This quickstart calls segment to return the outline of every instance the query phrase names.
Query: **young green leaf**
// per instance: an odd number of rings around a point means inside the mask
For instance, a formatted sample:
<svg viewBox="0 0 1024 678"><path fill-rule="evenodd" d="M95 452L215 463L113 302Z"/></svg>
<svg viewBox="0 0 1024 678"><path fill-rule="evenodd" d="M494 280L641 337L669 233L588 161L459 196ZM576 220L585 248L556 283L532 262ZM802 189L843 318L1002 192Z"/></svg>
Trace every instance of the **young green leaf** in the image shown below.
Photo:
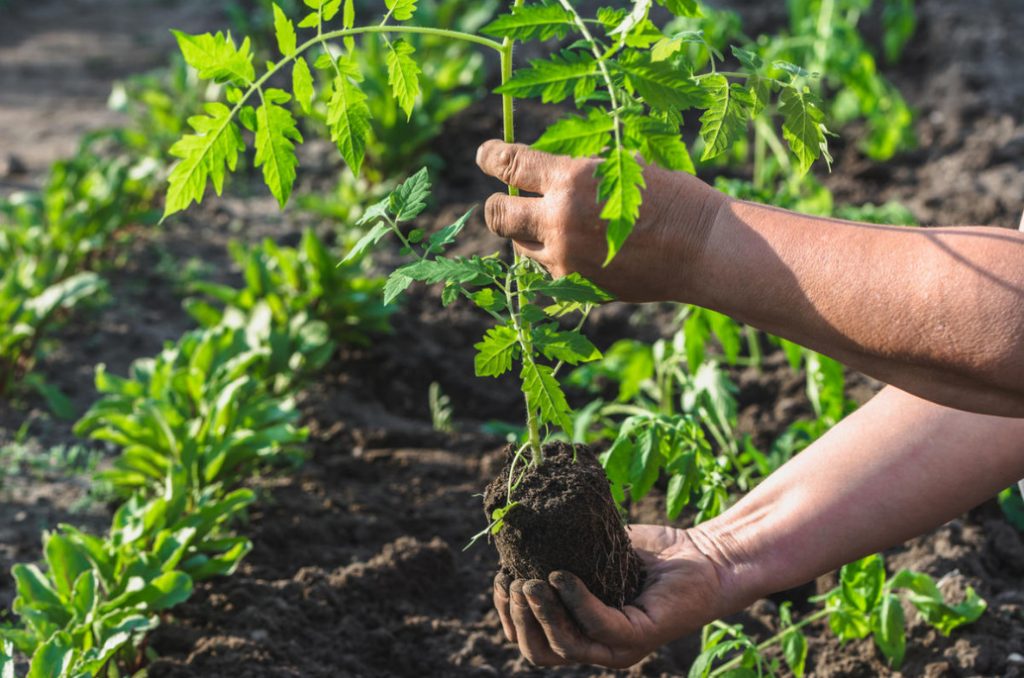
<svg viewBox="0 0 1024 678"><path fill-rule="evenodd" d="M420 70L412 56L415 50L411 44L404 40L398 40L392 44L386 58L389 76L389 81L394 95L400 106L410 119L420 89L419 78Z"/></svg>
<svg viewBox="0 0 1024 678"><path fill-rule="evenodd" d="M564 301L597 304L613 300L612 296L576 272L557 279L539 278L525 286L522 291L531 294L537 294L546 296L558 301Z"/></svg>
<svg viewBox="0 0 1024 678"><path fill-rule="evenodd" d="M793 630L784 635L782 642L783 653L786 664L797 678L802 678L805 672L808 649L808 645L806 637L798 630Z"/></svg>
<svg viewBox="0 0 1024 678"><path fill-rule="evenodd" d="M686 144L680 136L678 126L652 117L634 115L624 119L625 136L630 140L631 145L639 147L644 160L670 170L687 172L691 174L697 173Z"/></svg>
<svg viewBox="0 0 1024 678"><path fill-rule="evenodd" d="M455 222L435 232L428 237L428 254L438 254L442 252L447 245L451 244L466 225L473 211L472 208L465 213Z"/></svg>
<svg viewBox="0 0 1024 678"><path fill-rule="evenodd" d="M365 155L366 144L370 133L370 123L371 115L366 96L351 79L343 73L334 78L331 97L327 112L327 122L330 129L332 138L346 162L354 174L358 175Z"/></svg>
<svg viewBox="0 0 1024 678"><path fill-rule="evenodd" d="M264 97L263 104L257 111L257 125L255 137L255 167L262 167L265 182L283 209L289 199L296 176L297 159L293 142L302 143L302 137L298 130L296 122L290 111L274 102L270 90Z"/></svg>
<svg viewBox="0 0 1024 678"><path fill-rule="evenodd" d="M533 327L532 337L535 347L544 355L551 360L564 362L571 365L601 359L601 353L588 338L578 332L560 330L555 322Z"/></svg>
<svg viewBox="0 0 1024 678"><path fill-rule="evenodd" d="M468 259L460 257L449 258L441 258L430 260L421 260L398 269L407 277L429 284L444 282L467 284L487 284L492 278L483 261L478 256Z"/></svg>
<svg viewBox="0 0 1024 678"><path fill-rule="evenodd" d="M357 242L340 263L345 264L360 258L372 247L378 243L381 239L391 231L390 224L380 221Z"/></svg>
<svg viewBox="0 0 1024 678"><path fill-rule="evenodd" d="M197 71L200 78L220 82L228 82L242 86L247 85L253 81L255 74L250 42L247 37L237 49L230 34L217 33L211 34L189 35L179 31L171 31L175 36L186 63Z"/></svg>
<svg viewBox="0 0 1024 678"><path fill-rule="evenodd" d="M844 598L857 609L865 613L871 612L881 599L885 582L885 571L884 562L880 556L876 554L846 565L840 570L841 590Z"/></svg>
<svg viewBox="0 0 1024 678"><path fill-rule="evenodd" d="M889 661L891 667L897 669L901 666L906 650L906 635L904 614L901 602L897 596L891 593L886 593L872 616L872 629L875 642Z"/></svg>
<svg viewBox="0 0 1024 678"><path fill-rule="evenodd" d="M599 179L599 199L605 202L600 217L608 221L607 235L608 251L606 263L611 261L627 239L639 214L639 209L642 199L642 191L645 187L642 168L631 152L623 148L614 148L598 166L595 174Z"/></svg>
<svg viewBox="0 0 1024 678"><path fill-rule="evenodd" d="M397 21L406 21L411 19L416 9L416 0L385 0L386 7L392 15Z"/></svg>
<svg viewBox="0 0 1024 678"><path fill-rule="evenodd" d="M478 351L474 363L477 377L497 377L511 370L513 359L518 352L518 335L514 329L506 325L500 325L487 331L482 342L478 343L473 347Z"/></svg>
<svg viewBox="0 0 1024 678"><path fill-rule="evenodd" d="M556 3L524 5L512 8L510 13L499 16L480 30L484 33L499 38L509 38L520 41L543 40L554 38L563 38L571 31L575 29L573 14Z"/></svg>
<svg viewBox="0 0 1024 678"><path fill-rule="evenodd" d="M285 14L276 2L273 3L274 28L278 47L282 55L288 57L293 55L296 50L296 34L294 24Z"/></svg>
<svg viewBox="0 0 1024 678"><path fill-rule="evenodd" d="M577 157L585 157L599 154L611 143L614 126L614 119L607 111L595 108L590 110L585 118L574 115L568 115L550 126L532 146L536 149L556 154L562 154Z"/></svg>
<svg viewBox="0 0 1024 678"><path fill-rule="evenodd" d="M384 296L384 302L387 306L391 304L414 282L413 278L403 273L401 267L390 274L385 284L383 292Z"/></svg>
<svg viewBox="0 0 1024 678"><path fill-rule="evenodd" d="M710 104L701 118L701 128L700 133L705 143L702 160L707 161L723 153L739 138L745 133L754 103L753 97L745 88L738 84L730 84L726 77L719 75L714 75L704 79L705 87L710 99Z"/></svg>
<svg viewBox="0 0 1024 678"><path fill-rule="evenodd" d="M240 131L231 118L231 111L226 105L214 102L206 105L207 114L190 117L189 123L197 133L186 135L171 147L170 154L181 159L170 172L164 217L186 208L193 202L200 203L203 197L208 179L213 181L215 190L218 195L222 192L226 172L235 170L239 153L246 149Z"/></svg>
<svg viewBox="0 0 1024 678"><path fill-rule="evenodd" d="M543 103L558 103L569 97L581 81L592 80L599 74L599 67L592 55L580 51L564 50L559 54L554 54L548 59L540 59L532 60L527 68L518 70L502 85L497 88L494 92L520 98L540 97Z"/></svg>
<svg viewBox="0 0 1024 678"><path fill-rule="evenodd" d="M314 96L314 85L312 76L307 62L304 57L296 57L292 72L293 93L295 100L299 103L301 108L304 113L309 114L311 110Z"/></svg>
<svg viewBox="0 0 1024 678"><path fill-rule="evenodd" d="M707 101L707 94L704 88L693 80L688 70L677 61L652 61L650 55L645 52L634 51L614 63L615 68L625 75L628 81L649 106L658 111L681 111L705 105Z"/></svg>
<svg viewBox="0 0 1024 678"><path fill-rule="evenodd" d="M389 210L396 222L408 221L418 216L426 207L426 202L429 197L431 185L427 168L423 168L414 175L398 186L389 196Z"/></svg>
<svg viewBox="0 0 1024 678"><path fill-rule="evenodd" d="M538 365L531 360L523 362L521 374L523 392L527 397L531 406L537 408L541 422L555 424L571 435L572 429L572 422L569 416L570 410L564 394L550 366Z"/></svg>
<svg viewBox="0 0 1024 678"><path fill-rule="evenodd" d="M806 89L801 90L794 87L786 87L782 93L780 99L780 111L783 116L783 135L798 160L797 170L801 175L805 174L819 157L824 157L830 166L831 162L825 134L824 113L818 108L810 91Z"/></svg>

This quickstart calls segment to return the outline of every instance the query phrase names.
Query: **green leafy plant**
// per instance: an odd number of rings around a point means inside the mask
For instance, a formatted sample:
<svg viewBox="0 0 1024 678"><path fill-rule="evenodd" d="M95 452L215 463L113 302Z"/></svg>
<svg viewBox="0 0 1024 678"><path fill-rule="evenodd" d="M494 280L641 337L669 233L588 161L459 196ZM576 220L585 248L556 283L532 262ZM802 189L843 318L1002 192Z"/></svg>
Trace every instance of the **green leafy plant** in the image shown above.
<svg viewBox="0 0 1024 678"><path fill-rule="evenodd" d="M240 289L208 282L193 282L192 289L224 305L224 309L234 309L248 316L259 303L268 306L278 327L298 322L298 318L312 317L326 325L333 340L345 344L368 344L372 335L390 332L388 318L392 310L380 302L384 281L362 275L358 262L340 267L323 242L312 230L305 230L297 248L281 246L268 239L259 245L247 247L234 241L229 247L233 258L243 274L245 286ZM201 299L192 299L185 306L204 327L220 325L226 312ZM306 331L317 331L318 325L308 325Z"/></svg>
<svg viewBox="0 0 1024 678"><path fill-rule="evenodd" d="M798 162L793 171L805 172L813 160L825 154L825 130L817 103L796 74L764 81L754 69L729 75L714 70L697 74L687 52L664 45L673 41L647 18L652 2L635 2L632 11L604 8L592 19L584 19L570 3L526 4L520 1L477 33L402 23L414 18L414 0L388 0L381 23L356 28L352 2L307 0L311 11L297 26L316 33L302 43L293 22L276 10L276 38L282 57L257 76L249 39L237 42L228 34L177 35L184 57L201 78L226 83L226 103L208 103L205 114L190 119L195 134L186 135L171 151L182 160L172 169L164 217L202 200L209 181L219 193L246 146L243 127L255 135L256 161L271 192L282 205L289 201L296 174L295 144L302 140L295 115L309 115L315 91L309 63L329 76L327 122L332 139L353 173L362 167L371 131L371 111L356 40L379 37L386 54L393 99L409 117L421 94L421 71L411 36L449 39L489 48L500 56L505 139L514 139L512 98L537 98L548 104L572 99L583 115L567 115L547 129L534 144L541 149L578 156L599 155L596 172L610 260L625 242L636 220L644 186L638 156L671 169L694 170L680 130L684 110L703 110L701 131L708 159L726 150L770 96L783 102L786 137ZM511 265L495 257L447 258L440 256L465 219L427 238L418 228L405 235L400 226L423 211L430 185L423 171L365 213L360 223L373 228L353 249L349 262L392 231L418 260L393 272L384 291L388 302L412 282L445 283L444 302L466 295L498 321L478 347L477 374L493 377L511 370L513 358L522 362L520 374L526 404L528 445L533 463L541 462L541 425L550 425L571 432L569 408L556 376L560 363L590 361L599 355L577 330L562 330L552 319L607 300L608 296L577 276L553 281L533 264L516 259ZM516 42L576 36L574 44L515 72L511 56ZM691 16L700 12L696 3L661 0L671 12ZM269 86L288 67L291 72L291 92ZM557 302L545 310L535 302L544 296ZM340 14L341 28L329 31L326 25Z"/></svg>
<svg viewBox="0 0 1024 678"><path fill-rule="evenodd" d="M705 627L702 639L702 652L691 668L689 678L705 678L717 676L775 676L783 674L779 651L787 669L799 678L805 674L808 644L802 628L827 617L829 629L843 642L872 637L876 646L892 667L897 670L904 660L907 639L904 601L913 606L924 621L944 635L949 635L954 629L977 620L988 605L968 586L962 602L954 604L945 599L935 581L926 574L903 570L887 579L884 561L880 555L874 555L844 566L839 573L840 584L835 589L811 600L823 604L823 608L795 622L788 603L780 607L780 632L758 643L741 626L718 622Z"/></svg>

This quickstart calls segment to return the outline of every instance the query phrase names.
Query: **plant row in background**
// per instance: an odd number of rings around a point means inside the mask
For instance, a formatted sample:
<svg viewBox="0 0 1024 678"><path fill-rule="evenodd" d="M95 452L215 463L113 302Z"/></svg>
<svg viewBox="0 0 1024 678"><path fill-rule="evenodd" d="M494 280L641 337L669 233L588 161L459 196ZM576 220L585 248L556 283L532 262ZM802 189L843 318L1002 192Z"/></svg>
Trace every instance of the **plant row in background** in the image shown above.
<svg viewBox="0 0 1024 678"><path fill-rule="evenodd" d="M153 358L134 361L127 379L97 368L96 385L102 396L75 426L76 434L114 444L122 450L110 468L97 474L124 498L106 535L91 535L67 524L44 536L44 566L16 565L13 570L18 593L12 609L22 620L0 632L7 643L4 669L13 671L12 647L31 657L28 676L122 675L138 670L145 660L144 638L159 622L160 613L188 598L196 582L233 572L252 544L230 528L256 497L241 485L266 468L300 462L306 431L297 426L298 415L293 398L302 381L324 365L335 348L331 335L354 341L381 329L381 306L359 289L367 283L350 269L337 269L322 242L309 231L298 249L266 245L236 252L247 276L245 288L208 287L203 290L222 303L195 300L190 306L205 327L189 332ZM365 327L352 314L352 297L369 322Z"/></svg>
<svg viewBox="0 0 1024 678"><path fill-rule="evenodd" d="M128 227L147 219L158 182L150 165L119 154L112 156L97 149L103 140L99 136L85 140L76 156L53 165L42 191L19 193L0 201L0 398L8 398L16 387L26 382L40 391L59 414L69 415L61 394L31 372L47 332L77 307L98 296L106 287L96 269L104 256L109 255Z"/></svg>

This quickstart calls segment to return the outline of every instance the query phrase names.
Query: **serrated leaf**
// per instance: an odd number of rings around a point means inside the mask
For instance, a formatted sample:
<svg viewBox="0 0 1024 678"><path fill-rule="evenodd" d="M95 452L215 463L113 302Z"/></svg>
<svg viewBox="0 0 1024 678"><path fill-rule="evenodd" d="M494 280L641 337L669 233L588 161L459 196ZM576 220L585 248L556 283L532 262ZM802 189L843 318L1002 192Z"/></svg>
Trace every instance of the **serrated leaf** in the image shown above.
<svg viewBox="0 0 1024 678"><path fill-rule="evenodd" d="M639 209L642 199L642 190L646 187L642 169L632 153L622 148L615 148L598 165L595 175L599 178L598 197L604 204L600 217L608 221L607 237L608 251L606 263L611 261L627 239L639 215Z"/></svg>
<svg viewBox="0 0 1024 678"><path fill-rule="evenodd" d="M601 353L588 338L578 332L560 330L556 324L551 323L534 327L532 337L535 347L546 357L551 360L564 362L573 365L600 359Z"/></svg>
<svg viewBox="0 0 1024 678"><path fill-rule="evenodd" d="M331 21L338 13L341 7L341 0L324 0L321 5L321 11L324 21Z"/></svg>
<svg viewBox="0 0 1024 678"><path fill-rule="evenodd" d="M613 63L615 68L624 74L633 87L649 106L656 110L665 111L680 111L707 105L708 97L704 87L694 81L689 71L676 61L652 61L650 55L644 52L630 52L627 56Z"/></svg>
<svg viewBox="0 0 1024 678"><path fill-rule="evenodd" d="M575 272L557 279L541 279L528 285L522 290L531 294L540 294L562 302L577 302L595 304L607 302L613 299L612 295L603 290L579 274Z"/></svg>
<svg viewBox="0 0 1024 678"><path fill-rule="evenodd" d="M191 35L178 31L171 31L175 36L186 63L197 71L200 78L220 82L231 82L241 85L246 85L252 82L255 76L250 42L247 37L237 49L229 33Z"/></svg>
<svg viewBox="0 0 1024 678"><path fill-rule="evenodd" d="M448 258L428 259L415 262L399 269L405 275L415 280L430 284L445 282L480 285L493 281L483 261L477 257L469 259L461 257Z"/></svg>
<svg viewBox="0 0 1024 678"><path fill-rule="evenodd" d="M347 75L343 74L334 78L331 98L328 105L327 122L331 132L331 138L337 146L343 158L354 174L358 175L365 156L366 143L371 130L370 123L371 115L366 96Z"/></svg>
<svg viewBox="0 0 1024 678"><path fill-rule="evenodd" d="M226 173L236 169L238 154L246 149L240 131L231 118L231 110L223 104L215 102L206 105L206 115L192 116L188 121L197 134L187 134L170 148L170 154L181 159L170 172L164 217L186 208L193 202L200 203L203 197L208 179L212 181L217 195L221 194Z"/></svg>
<svg viewBox="0 0 1024 678"><path fill-rule="evenodd" d="M312 76L307 61L301 56L296 58L292 72L293 92L295 99L299 104L303 112L307 114L311 112L312 104L314 96L314 85Z"/></svg>
<svg viewBox="0 0 1024 678"><path fill-rule="evenodd" d="M824 114L817 106L809 90L802 90L792 87L786 87L780 96L780 112L783 117L783 135L798 161L797 170L800 175L804 175L818 158L824 157L827 163L831 165L831 157L828 152L827 140L825 135Z"/></svg>
<svg viewBox="0 0 1024 678"><path fill-rule="evenodd" d="M344 6L342 14L343 26L344 29L350 29L354 27L355 17L355 7L354 0L344 0ZM346 49L350 53L354 50L355 42L353 36L347 36L342 39Z"/></svg>
<svg viewBox="0 0 1024 678"><path fill-rule="evenodd" d="M625 134L640 150L641 154L646 161L674 171L683 171L692 174L696 172L691 155L679 132L678 126L647 116L631 116L624 119Z"/></svg>
<svg viewBox="0 0 1024 678"><path fill-rule="evenodd" d="M564 38L575 27L572 13L557 4L535 4L513 7L510 13L501 15L481 29L483 33L494 37L509 38L520 41L545 40L553 38Z"/></svg>
<svg viewBox="0 0 1024 678"><path fill-rule="evenodd" d="M379 242L391 229L390 225L385 222L380 221L358 241L340 263L344 264L361 258L368 250Z"/></svg>
<svg viewBox="0 0 1024 678"><path fill-rule="evenodd" d="M607 111L600 109L591 109L586 118L574 115L569 115L549 126L533 146L536 149L556 154L569 155L575 157L584 157L598 154L611 143L614 126L614 119Z"/></svg>
<svg viewBox="0 0 1024 678"><path fill-rule="evenodd" d="M527 395L530 405L537 410L541 423L554 423L570 436L572 432L572 422L569 415L570 410L564 394L557 380L554 376L552 368L545 365L538 365L531 360L523 363L521 374L523 392Z"/></svg>
<svg viewBox="0 0 1024 678"><path fill-rule="evenodd" d="M283 107L273 103L265 96L263 104L257 111L257 122L255 140L255 167L262 167L264 180L281 207L284 207L290 197L296 176L297 160L294 143L302 143L302 137L298 130L296 122L290 111Z"/></svg>
<svg viewBox="0 0 1024 678"><path fill-rule="evenodd" d="M519 347L518 342L518 335L514 329L506 325L500 325L487 331L482 341L473 346L477 351L474 362L476 375L482 377L497 377L511 370L513 360Z"/></svg>
<svg viewBox="0 0 1024 678"><path fill-rule="evenodd" d="M406 21L411 19L416 9L416 0L385 0L386 7L391 13L394 19L398 21Z"/></svg>
<svg viewBox="0 0 1024 678"><path fill-rule="evenodd" d="M393 94L404 112L410 118L418 95L420 91L419 76L421 71L412 57L415 51L412 45L406 41L400 39L393 44L386 57L389 76L389 81Z"/></svg>
<svg viewBox="0 0 1024 678"><path fill-rule="evenodd" d="M296 50L296 36L295 27L293 23L275 2L273 5L274 27L278 47L283 56L292 56Z"/></svg>
<svg viewBox="0 0 1024 678"><path fill-rule="evenodd" d="M431 185L427 168L424 167L393 190L389 197L389 210L396 222L408 221L418 216L426 207L426 201L430 195Z"/></svg>
<svg viewBox="0 0 1024 678"><path fill-rule="evenodd" d="M392 304L396 298L412 284L413 280L412 278L402 273L402 269L398 269L390 274L385 284L383 292L384 294L384 303L388 305Z"/></svg>
<svg viewBox="0 0 1024 678"><path fill-rule="evenodd" d="M473 211L472 208L465 213L455 222L435 232L428 237L428 253L433 254L437 254L443 251L446 246L453 242L465 226Z"/></svg>
<svg viewBox="0 0 1024 678"><path fill-rule="evenodd" d="M746 133L747 126L754 104L753 96L739 84L730 84L726 77L719 75L713 75L704 80L706 90L709 96L710 102L706 111L701 117L701 136L705 144L702 160L707 161L721 154Z"/></svg>
<svg viewBox="0 0 1024 678"><path fill-rule="evenodd" d="M506 83L498 87L494 92L518 98L541 97L542 103L555 103L563 101L574 93L574 89L583 81L594 78L599 74L599 66L591 54L567 50L553 55L548 59L540 59L532 60L527 68L517 70Z"/></svg>

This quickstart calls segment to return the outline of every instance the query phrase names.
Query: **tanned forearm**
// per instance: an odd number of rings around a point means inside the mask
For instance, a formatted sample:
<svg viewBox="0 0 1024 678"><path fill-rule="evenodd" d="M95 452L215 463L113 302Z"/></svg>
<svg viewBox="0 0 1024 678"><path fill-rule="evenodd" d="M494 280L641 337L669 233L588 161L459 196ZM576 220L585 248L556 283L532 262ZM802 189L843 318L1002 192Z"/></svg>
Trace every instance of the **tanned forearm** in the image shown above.
<svg viewBox="0 0 1024 678"><path fill-rule="evenodd" d="M829 355L851 367L934 402L981 413L1024 417L1024 233L985 227L919 229L878 226L810 217L774 208L736 201L724 203L694 263L681 278L677 294L679 300L706 306Z"/></svg>
<svg viewBox="0 0 1024 678"><path fill-rule="evenodd" d="M717 545L724 592L729 592L736 610L763 595L795 586L858 558L891 547L946 522L991 497L1024 476L1024 420L967 413L931 403L890 387L768 478L725 513L695 529L706 541Z"/></svg>

